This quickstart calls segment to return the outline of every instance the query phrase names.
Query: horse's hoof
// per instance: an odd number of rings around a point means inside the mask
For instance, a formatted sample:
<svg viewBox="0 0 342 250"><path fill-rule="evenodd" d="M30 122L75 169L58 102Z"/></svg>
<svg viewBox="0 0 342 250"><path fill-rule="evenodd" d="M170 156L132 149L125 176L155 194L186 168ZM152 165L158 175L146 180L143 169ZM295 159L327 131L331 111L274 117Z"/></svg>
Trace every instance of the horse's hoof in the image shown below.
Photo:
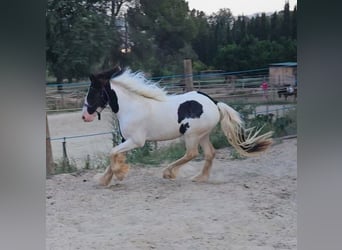
<svg viewBox="0 0 342 250"><path fill-rule="evenodd" d="M122 164L120 167L120 169L114 171L114 174L116 178L120 181L122 181L126 176L129 170L130 166L127 164Z"/></svg>
<svg viewBox="0 0 342 250"><path fill-rule="evenodd" d="M192 179L193 182L207 182L209 178L209 176L200 174L201 175L196 176L193 178Z"/></svg>
<svg viewBox="0 0 342 250"><path fill-rule="evenodd" d="M116 176L117 180L121 181L125 178L126 174L124 173L115 173L115 178Z"/></svg>
<svg viewBox="0 0 342 250"><path fill-rule="evenodd" d="M98 174L94 176L94 178L98 183L101 186L108 186L109 182L110 184L111 178L110 179L104 175Z"/></svg>
<svg viewBox="0 0 342 250"><path fill-rule="evenodd" d="M163 172L163 178L166 179L175 179L176 177L172 172L171 170L167 169L166 168Z"/></svg>

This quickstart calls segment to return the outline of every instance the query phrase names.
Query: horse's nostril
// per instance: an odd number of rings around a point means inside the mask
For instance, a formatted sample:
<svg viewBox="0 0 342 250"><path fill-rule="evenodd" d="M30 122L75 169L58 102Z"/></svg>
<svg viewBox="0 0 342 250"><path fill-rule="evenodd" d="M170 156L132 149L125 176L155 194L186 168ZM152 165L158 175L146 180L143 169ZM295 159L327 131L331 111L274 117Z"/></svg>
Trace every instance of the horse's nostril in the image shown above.
<svg viewBox="0 0 342 250"><path fill-rule="evenodd" d="M83 114L82 119L85 120L85 116Z"/></svg>

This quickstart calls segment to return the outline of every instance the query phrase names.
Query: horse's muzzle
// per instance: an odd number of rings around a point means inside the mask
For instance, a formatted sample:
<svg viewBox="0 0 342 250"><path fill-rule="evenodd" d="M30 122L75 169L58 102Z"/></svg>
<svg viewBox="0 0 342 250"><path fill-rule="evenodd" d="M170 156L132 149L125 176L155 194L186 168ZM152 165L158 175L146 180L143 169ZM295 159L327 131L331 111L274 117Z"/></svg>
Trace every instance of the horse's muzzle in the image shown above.
<svg viewBox="0 0 342 250"><path fill-rule="evenodd" d="M92 115L87 113L86 111L84 114L83 112L82 118L84 122L92 122L96 116L96 114L92 114Z"/></svg>

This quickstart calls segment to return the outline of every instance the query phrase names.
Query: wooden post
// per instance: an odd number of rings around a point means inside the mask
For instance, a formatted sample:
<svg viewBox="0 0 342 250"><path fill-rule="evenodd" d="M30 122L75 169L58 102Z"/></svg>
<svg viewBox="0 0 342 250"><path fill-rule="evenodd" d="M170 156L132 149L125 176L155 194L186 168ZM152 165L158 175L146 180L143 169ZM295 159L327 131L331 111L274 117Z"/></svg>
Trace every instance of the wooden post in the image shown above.
<svg viewBox="0 0 342 250"><path fill-rule="evenodd" d="M193 90L194 89L193 84L192 67L192 63L191 59L184 59L184 75L185 91L188 92Z"/></svg>
<svg viewBox="0 0 342 250"><path fill-rule="evenodd" d="M63 91L59 92L61 93L61 109L64 109L64 95Z"/></svg>
<svg viewBox="0 0 342 250"><path fill-rule="evenodd" d="M46 113L46 176L48 176L54 173L55 171L55 169L53 159L51 143L50 135L49 131L47 115Z"/></svg>
<svg viewBox="0 0 342 250"><path fill-rule="evenodd" d="M64 139L62 143L63 151L63 167L65 168L69 166L69 160L67 155L66 144L66 139L64 136Z"/></svg>

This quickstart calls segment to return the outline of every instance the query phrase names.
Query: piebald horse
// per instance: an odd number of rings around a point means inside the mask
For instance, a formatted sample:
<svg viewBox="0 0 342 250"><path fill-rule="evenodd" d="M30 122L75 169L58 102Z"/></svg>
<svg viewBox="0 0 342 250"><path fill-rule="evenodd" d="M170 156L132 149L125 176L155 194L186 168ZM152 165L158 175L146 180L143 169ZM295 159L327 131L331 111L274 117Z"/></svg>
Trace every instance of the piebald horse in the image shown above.
<svg viewBox="0 0 342 250"><path fill-rule="evenodd" d="M118 67L111 70L90 75L91 84L85 99L82 118L85 122L92 122L98 114L99 120L101 111L108 105L115 114L119 122L120 132L123 138L122 143L111 149L110 156L110 164L100 179L100 184L106 186L111 182L113 175L120 180L124 179L130 167L126 163L125 152L143 146L146 141L158 141L169 140L184 136L186 151L184 156L168 165L163 171L163 177L169 179L175 179L181 166L199 155L198 146L202 148L204 155L204 166L202 170L192 181L203 182L208 180L215 154L215 150L210 141L210 134L214 127L220 122L221 127L230 144L236 149L239 154L249 157L257 155L265 151L272 143L272 131L260 135L260 130L256 131L252 128L246 129L239 113L225 103L216 101L204 93L195 91L175 95L169 94L155 82L147 79L142 72L133 72L128 68L124 70Z"/></svg>

